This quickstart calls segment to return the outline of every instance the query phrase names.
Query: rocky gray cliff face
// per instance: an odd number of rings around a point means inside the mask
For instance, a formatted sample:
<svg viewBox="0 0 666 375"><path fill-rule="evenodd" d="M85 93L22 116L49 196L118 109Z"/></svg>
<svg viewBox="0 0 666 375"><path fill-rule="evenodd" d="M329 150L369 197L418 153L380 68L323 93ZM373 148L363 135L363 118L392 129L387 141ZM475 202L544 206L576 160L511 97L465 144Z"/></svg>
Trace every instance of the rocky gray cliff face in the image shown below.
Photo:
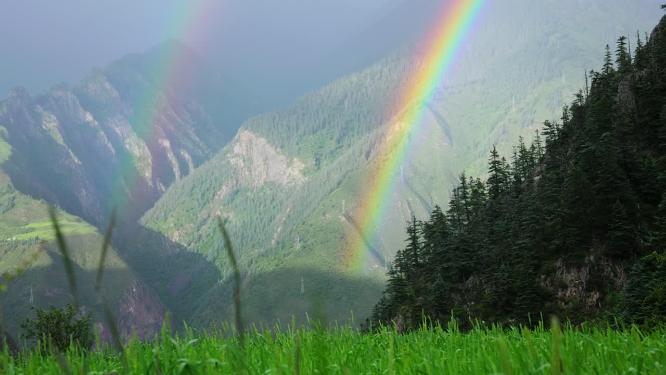
<svg viewBox="0 0 666 375"><path fill-rule="evenodd" d="M133 335L143 339L152 338L162 327L165 315L165 309L153 291L146 287L143 283L135 282L126 292L123 296L118 307L119 315L117 318L119 328L128 340Z"/></svg>
<svg viewBox="0 0 666 375"><path fill-rule="evenodd" d="M221 146L224 139L222 124L217 124L196 101L144 72L151 67L138 64L135 60L121 60L104 71L96 71L76 87L56 87L45 94L33 97L21 89L14 90L6 100L0 102L0 124L7 129L6 139L13 147L12 157L4 167L19 190L57 205L95 224L102 223L113 207L118 206L131 208L124 212L131 219L135 219L155 202L171 183L187 175Z"/></svg>

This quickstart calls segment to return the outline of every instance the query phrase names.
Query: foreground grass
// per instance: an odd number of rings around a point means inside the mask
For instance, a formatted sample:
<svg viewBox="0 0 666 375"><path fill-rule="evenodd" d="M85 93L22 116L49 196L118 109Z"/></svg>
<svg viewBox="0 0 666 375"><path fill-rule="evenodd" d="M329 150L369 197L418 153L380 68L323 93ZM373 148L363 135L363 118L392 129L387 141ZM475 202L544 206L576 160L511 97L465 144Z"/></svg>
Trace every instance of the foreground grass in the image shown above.
<svg viewBox="0 0 666 375"><path fill-rule="evenodd" d="M24 353L13 359L8 353L0 354L0 372L4 374L57 374L65 372L97 374L120 373L146 374L151 373L179 374L234 373L269 374L419 374L528 374L554 374L558 373L585 374L666 374L666 331L660 330L645 334L636 329L620 331L592 329L559 331L540 328L533 330L515 328L510 330L492 329L477 329L464 334L456 330L429 329L402 335L386 329L376 334L362 334L350 329L340 329L328 331L308 330L293 330L273 332L253 332L246 335L242 343L237 339L208 334L196 334L191 331L178 337L163 335L151 342L132 341L125 348L126 366L120 353L107 349L86 353L72 349L64 356L34 352Z"/></svg>

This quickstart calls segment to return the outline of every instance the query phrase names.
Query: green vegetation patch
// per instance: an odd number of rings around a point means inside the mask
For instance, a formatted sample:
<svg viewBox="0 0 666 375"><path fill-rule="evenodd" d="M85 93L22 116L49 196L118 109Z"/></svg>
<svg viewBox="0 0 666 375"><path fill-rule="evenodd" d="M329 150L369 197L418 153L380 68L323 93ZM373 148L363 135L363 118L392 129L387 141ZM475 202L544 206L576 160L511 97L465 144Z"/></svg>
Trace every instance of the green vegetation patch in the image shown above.
<svg viewBox="0 0 666 375"><path fill-rule="evenodd" d="M3 126L0 126L0 164L1 164L7 161L11 155L11 146L5 139L7 131L6 130Z"/></svg>
<svg viewBox="0 0 666 375"><path fill-rule="evenodd" d="M18 241L36 238L50 241L55 239L52 223L48 221L41 221L39 222L33 222L18 228L19 233L9 239ZM95 228L84 222L75 218L63 217L60 222L60 226L64 235L78 235L91 234L96 232Z"/></svg>
<svg viewBox="0 0 666 375"><path fill-rule="evenodd" d="M552 374L559 373L596 374L634 373L657 374L666 372L666 331L640 332L636 329L618 331L602 329L565 330L539 328L532 330L516 328L508 330L494 329L476 329L465 333L452 329L424 329L408 334L401 334L385 329L373 334L361 334L351 329L338 329L330 331L302 329L272 332L253 332L245 336L243 347L237 338L223 338L219 335L189 332L178 338L165 335L150 342L131 341L126 347L125 352L128 373L137 374L157 373L222 374L228 373L273 374L497 374ZM65 356L67 366L75 373L123 373L123 367L120 354L108 348L91 352L71 349ZM0 352L0 372L7 374L60 374L62 370L56 355L32 352L15 358Z"/></svg>

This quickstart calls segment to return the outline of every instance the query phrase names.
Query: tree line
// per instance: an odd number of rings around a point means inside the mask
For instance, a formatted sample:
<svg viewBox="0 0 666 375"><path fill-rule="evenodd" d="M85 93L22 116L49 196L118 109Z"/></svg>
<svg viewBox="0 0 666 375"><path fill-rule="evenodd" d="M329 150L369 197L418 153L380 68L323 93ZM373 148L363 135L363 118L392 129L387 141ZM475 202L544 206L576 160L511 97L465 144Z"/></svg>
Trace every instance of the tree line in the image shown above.
<svg viewBox="0 0 666 375"><path fill-rule="evenodd" d="M367 324L396 324L405 329L419 327L425 318L444 324L454 316L464 326L479 321L506 324L534 324L542 318L553 314L576 323L593 320L629 322L647 325L658 324L666 317L666 17L650 35L638 35L633 51L626 37L619 38L614 53L606 46L605 61L600 71L586 72L586 85L563 110L559 121L546 121L529 146L521 137L508 161L493 148L488 159L488 173L485 181L462 174L446 209L436 206L426 221L412 220L407 227L406 245L397 254L389 270L385 291Z"/></svg>

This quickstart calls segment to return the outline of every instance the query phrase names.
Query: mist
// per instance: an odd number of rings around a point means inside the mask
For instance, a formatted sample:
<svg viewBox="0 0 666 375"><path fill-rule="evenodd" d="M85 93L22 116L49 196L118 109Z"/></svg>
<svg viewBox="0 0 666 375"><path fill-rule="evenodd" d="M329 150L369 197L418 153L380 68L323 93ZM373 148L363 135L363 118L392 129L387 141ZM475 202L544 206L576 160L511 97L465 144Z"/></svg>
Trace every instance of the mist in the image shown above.
<svg viewBox="0 0 666 375"><path fill-rule="evenodd" d="M330 0L245 1L229 0L223 2L178 0L102 0L98 1L76 0L67 1L28 0L24 1L5 1L0 12L0 97L5 97L10 87L21 86L35 93L62 82L74 83L94 67L101 67L129 53L142 52L170 39L182 40L230 75L241 68L245 76L252 75L258 80L272 80L275 75L288 76L300 72L366 28L396 5L397 0L334 1ZM197 11L197 7L210 14L186 14Z"/></svg>

